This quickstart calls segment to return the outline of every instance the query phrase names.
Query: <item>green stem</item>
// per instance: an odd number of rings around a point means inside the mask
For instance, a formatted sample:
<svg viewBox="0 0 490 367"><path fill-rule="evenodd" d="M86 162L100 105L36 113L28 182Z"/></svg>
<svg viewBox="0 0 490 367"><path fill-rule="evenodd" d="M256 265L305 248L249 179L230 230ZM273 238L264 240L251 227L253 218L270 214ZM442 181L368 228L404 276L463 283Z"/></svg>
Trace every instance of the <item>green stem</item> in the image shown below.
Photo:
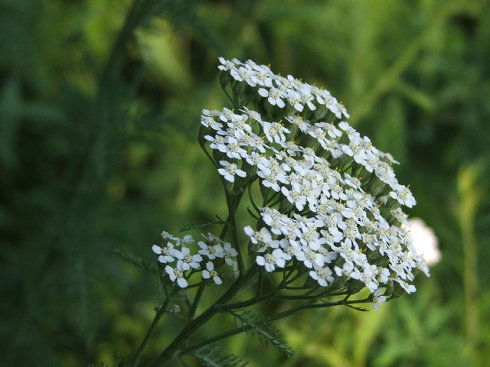
<svg viewBox="0 0 490 367"><path fill-rule="evenodd" d="M262 321L260 324L266 324L276 320L281 319L308 308L323 308L330 307L338 305L344 305L348 306L351 304L371 302L369 299L364 299L362 300L350 301L342 300L334 302L324 303L317 303L313 304L309 303L298 306L287 310L277 314ZM244 325L240 327L207 339L193 345L183 350L179 355L181 356L210 344L214 343L218 341L247 331L252 327L247 325Z"/></svg>
<svg viewBox="0 0 490 367"><path fill-rule="evenodd" d="M193 351L201 348L207 345L211 344L215 342L232 336L243 332L249 329L249 327L245 325L243 327L237 328L211 338L209 338L193 345L183 350L182 351L182 352L178 354L181 356Z"/></svg>
<svg viewBox="0 0 490 367"><path fill-rule="evenodd" d="M247 307L257 304L261 302L267 301L275 299L274 296L275 292L267 295L263 296L254 297L248 300L243 301L221 306L220 311L224 312Z"/></svg>
<svg viewBox="0 0 490 367"><path fill-rule="evenodd" d="M304 295L281 295L274 297L274 300L288 301L303 300L314 300L323 297L327 296L325 295L310 295L312 296Z"/></svg>
<svg viewBox="0 0 490 367"><path fill-rule="evenodd" d="M261 296L262 292L263 278L263 272L259 272L258 280L257 285L256 297Z"/></svg>
<svg viewBox="0 0 490 367"><path fill-rule="evenodd" d="M308 289L304 286L284 286L283 288L287 290L305 290Z"/></svg>
<svg viewBox="0 0 490 367"><path fill-rule="evenodd" d="M214 166L217 168L218 168L218 165L214 159L207 150L205 145L204 143L199 145L201 146L201 147L204 152L213 165Z"/></svg>
<svg viewBox="0 0 490 367"><path fill-rule="evenodd" d="M260 210L253 199L253 196L251 190L251 185L250 183L247 187L248 195L249 195L249 199L253 207L256 211L259 216L260 214Z"/></svg>
<svg viewBox="0 0 490 367"><path fill-rule="evenodd" d="M344 299L342 300L332 302L312 303L308 303L294 307L290 309L277 314L267 319L268 322L283 318L300 311L305 309L314 308L322 308L335 306L340 305L347 305L363 303L372 302L369 298L364 299L351 301L348 301Z"/></svg>
<svg viewBox="0 0 490 367"><path fill-rule="evenodd" d="M137 367L141 358L142 354L143 351L149 339L163 314L164 314L170 298L166 298L165 302L161 305L160 309L156 312L154 319L143 340L135 354L135 356L133 360L132 367Z"/></svg>
<svg viewBox="0 0 490 367"><path fill-rule="evenodd" d="M188 324L167 347L167 348L148 365L150 367L163 366L164 362L167 362L184 343L188 338L217 313L221 312L224 304L229 300L234 297L246 282L253 277L257 271L257 266L252 266L240 277L234 283L216 303L211 306L199 316Z"/></svg>
<svg viewBox="0 0 490 367"><path fill-rule="evenodd" d="M288 271L287 274L284 271L283 274L283 278L279 284L278 287L278 289L282 289L288 284L288 280L289 278L293 273L296 270L294 266L293 268Z"/></svg>
<svg viewBox="0 0 490 367"><path fill-rule="evenodd" d="M225 87L222 87L222 91L223 90L225 94L233 105L235 105L235 101L234 100L228 92Z"/></svg>
<svg viewBox="0 0 490 367"><path fill-rule="evenodd" d="M244 268L244 263L241 251L236 228L235 216L235 212L237 208L241 195L237 196L236 204L234 201L232 195L234 194L228 193L225 189L226 198L228 209L228 223L230 224L232 236L233 245L236 250L238 254L237 258L238 262L238 265L240 276L243 274Z"/></svg>
<svg viewBox="0 0 490 367"><path fill-rule="evenodd" d="M191 308L189 312L189 319L191 320L193 317L197 309L198 304L203 293L205 287L205 283L203 281L199 287L195 297Z"/></svg>
<svg viewBox="0 0 490 367"><path fill-rule="evenodd" d="M302 277L305 273L299 272L299 270L297 275L292 278L288 280L285 284L286 285L292 284L293 282Z"/></svg>

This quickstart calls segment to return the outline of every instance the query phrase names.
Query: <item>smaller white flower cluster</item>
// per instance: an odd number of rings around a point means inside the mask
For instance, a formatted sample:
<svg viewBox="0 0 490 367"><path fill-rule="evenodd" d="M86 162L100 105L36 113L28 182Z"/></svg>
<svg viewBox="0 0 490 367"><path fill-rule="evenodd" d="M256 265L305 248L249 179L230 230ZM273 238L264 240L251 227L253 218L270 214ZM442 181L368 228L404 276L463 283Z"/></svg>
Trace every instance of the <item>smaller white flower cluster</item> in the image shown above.
<svg viewBox="0 0 490 367"><path fill-rule="evenodd" d="M318 107L323 106L334 114L338 118L342 118L342 115L349 119L349 115L342 104L326 90L306 83L304 83L290 75L284 77L274 74L267 65L259 65L249 59L245 64L236 59L230 61L220 57L219 59L221 64L217 67L224 72L229 72L232 78L237 81L246 83L250 87L257 89L258 94L263 97L272 105L280 108L284 108L288 105L298 112L304 112L306 107L311 111L315 111Z"/></svg>
<svg viewBox="0 0 490 367"><path fill-rule="evenodd" d="M221 274L215 269L225 264L232 268L234 273L236 273L237 265L236 257L238 252L232 247L230 243L224 241L209 233L207 235L201 234L203 240L197 241L197 248L195 245L195 241L191 235L186 235L181 239L170 234L164 231L161 235L161 244L152 246L153 252L157 254L159 263L166 264L165 270L170 280L177 283L179 287L184 288L188 287L188 279L195 273L201 271L201 275L203 279L212 279L216 285L222 284Z"/></svg>

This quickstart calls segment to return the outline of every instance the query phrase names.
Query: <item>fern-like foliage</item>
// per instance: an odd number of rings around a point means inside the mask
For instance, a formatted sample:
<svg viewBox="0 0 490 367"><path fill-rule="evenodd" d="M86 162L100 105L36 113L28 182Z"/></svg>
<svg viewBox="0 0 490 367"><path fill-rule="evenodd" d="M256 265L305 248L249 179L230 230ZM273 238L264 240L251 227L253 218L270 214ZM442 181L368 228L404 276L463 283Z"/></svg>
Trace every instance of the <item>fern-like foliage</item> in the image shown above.
<svg viewBox="0 0 490 367"><path fill-rule="evenodd" d="M142 268L151 273L155 274L159 274L158 270L156 265L152 263L149 263L141 258L142 257L137 257L130 254L120 249L114 249L115 253L119 255L122 259L126 260L129 263L135 266Z"/></svg>
<svg viewBox="0 0 490 367"><path fill-rule="evenodd" d="M216 345L211 347L206 347L192 353L192 356L199 360L200 364L204 367L244 367L249 363L238 356L231 354L226 354L220 347Z"/></svg>
<svg viewBox="0 0 490 367"><path fill-rule="evenodd" d="M269 320L263 319L258 315L253 314L251 311L243 311L239 313L230 310L230 314L241 323L241 325L248 334L249 330L252 335L256 335L267 344L271 345L287 356L293 356L296 354L287 345L281 333L278 329L273 328Z"/></svg>

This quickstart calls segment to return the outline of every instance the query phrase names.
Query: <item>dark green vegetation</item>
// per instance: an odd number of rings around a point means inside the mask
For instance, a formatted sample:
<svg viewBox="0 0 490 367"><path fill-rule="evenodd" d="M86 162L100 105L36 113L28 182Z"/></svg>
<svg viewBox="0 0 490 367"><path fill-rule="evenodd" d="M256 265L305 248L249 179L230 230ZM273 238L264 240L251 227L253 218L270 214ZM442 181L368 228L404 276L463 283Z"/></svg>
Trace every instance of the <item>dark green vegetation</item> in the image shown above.
<svg viewBox="0 0 490 367"><path fill-rule="evenodd" d="M226 205L218 176L196 143L201 108L222 107L226 103L218 85L217 57L221 55L272 65L274 71L320 82L345 104L351 115L351 124L402 163L396 172L401 183L409 184L419 204L409 214L423 218L438 234L443 257L428 279L419 278L418 292L382 306L381 311L365 313L345 308L306 311L277 324L297 356L288 359L259 339L236 336L227 343L227 352L243 356L254 366L485 366L490 358L490 193L490 5L488 1L417 0L311 1L79 0L0 0L0 316L0 366L80 366L103 361L111 366L135 351L154 316L153 308L162 298L155 275L120 258L115 248L153 264L156 258L149 249L163 229L176 233L182 224L226 215ZM160 353L183 324L178 315L166 315L144 353L143 362ZM224 316L209 324L202 338L233 329L233 319ZM219 288L204 294L207 305L219 296ZM268 304L256 310L263 314L286 305Z"/></svg>

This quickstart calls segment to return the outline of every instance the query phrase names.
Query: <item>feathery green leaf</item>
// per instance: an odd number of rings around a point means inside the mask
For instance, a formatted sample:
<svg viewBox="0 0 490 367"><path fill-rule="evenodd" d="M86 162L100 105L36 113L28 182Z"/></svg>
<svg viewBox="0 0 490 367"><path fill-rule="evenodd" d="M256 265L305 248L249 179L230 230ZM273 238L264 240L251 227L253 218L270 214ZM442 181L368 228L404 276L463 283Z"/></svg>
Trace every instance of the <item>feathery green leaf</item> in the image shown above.
<svg viewBox="0 0 490 367"><path fill-rule="evenodd" d="M269 344L269 343L287 356L294 356L295 354L287 345L287 344L283 339L281 332L270 325L270 321L263 319L249 311L245 311L238 313L233 311L229 311L231 315L241 322L242 326L248 331L250 329L253 336L256 332L259 338Z"/></svg>
<svg viewBox="0 0 490 367"><path fill-rule="evenodd" d="M127 253L120 249L114 249L115 253L119 255L122 259L126 260L129 263L138 267L142 268L151 273L158 274L159 274L158 270L155 264L151 263L149 263L141 258L142 257L136 257L128 253Z"/></svg>
<svg viewBox="0 0 490 367"><path fill-rule="evenodd" d="M226 354L220 347L215 345L216 346L203 348L191 354L200 361L201 365L205 367L242 367L247 366L248 362L237 356L232 354Z"/></svg>

